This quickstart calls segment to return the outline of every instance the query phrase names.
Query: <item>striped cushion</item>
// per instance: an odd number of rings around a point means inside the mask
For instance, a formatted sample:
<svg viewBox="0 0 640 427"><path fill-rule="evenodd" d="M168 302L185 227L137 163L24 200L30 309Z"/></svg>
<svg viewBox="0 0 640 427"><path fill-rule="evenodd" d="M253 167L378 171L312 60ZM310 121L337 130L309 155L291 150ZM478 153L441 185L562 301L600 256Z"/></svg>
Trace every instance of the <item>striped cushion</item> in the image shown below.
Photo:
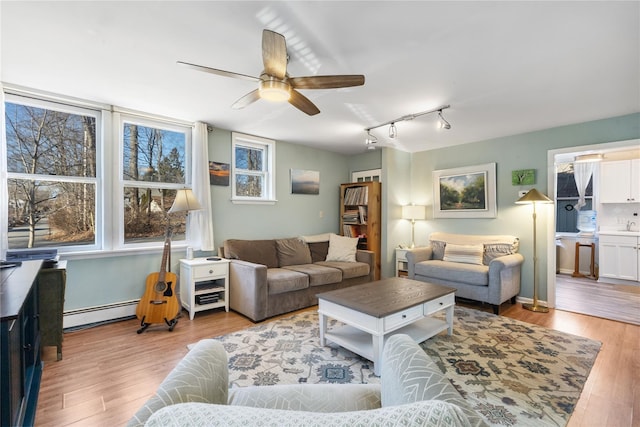
<svg viewBox="0 0 640 427"><path fill-rule="evenodd" d="M463 245L447 244L445 248L443 260L446 261L473 264L483 264L483 257L484 247L482 244L474 245Z"/></svg>

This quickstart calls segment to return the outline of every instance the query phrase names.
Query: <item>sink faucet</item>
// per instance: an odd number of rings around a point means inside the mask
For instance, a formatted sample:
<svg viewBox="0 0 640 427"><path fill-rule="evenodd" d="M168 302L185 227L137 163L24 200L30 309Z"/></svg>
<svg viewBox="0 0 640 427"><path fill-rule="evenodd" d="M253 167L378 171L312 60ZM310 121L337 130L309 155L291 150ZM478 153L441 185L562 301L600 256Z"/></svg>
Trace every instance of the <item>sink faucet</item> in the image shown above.
<svg viewBox="0 0 640 427"><path fill-rule="evenodd" d="M635 226L636 224L636 223L632 221L628 221L626 225L626 229L627 231L631 231L632 226Z"/></svg>

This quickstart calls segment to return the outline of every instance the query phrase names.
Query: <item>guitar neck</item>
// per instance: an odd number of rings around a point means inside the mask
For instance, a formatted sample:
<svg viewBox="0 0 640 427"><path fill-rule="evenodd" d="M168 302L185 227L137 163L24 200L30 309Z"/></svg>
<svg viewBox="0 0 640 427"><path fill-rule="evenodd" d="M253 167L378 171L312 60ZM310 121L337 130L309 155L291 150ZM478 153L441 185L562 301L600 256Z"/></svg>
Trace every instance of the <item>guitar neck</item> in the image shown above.
<svg viewBox="0 0 640 427"><path fill-rule="evenodd" d="M160 270L159 269L159 274L158 281L163 282L165 279L166 271L167 259L170 249L170 238L168 235L165 239L163 253Z"/></svg>

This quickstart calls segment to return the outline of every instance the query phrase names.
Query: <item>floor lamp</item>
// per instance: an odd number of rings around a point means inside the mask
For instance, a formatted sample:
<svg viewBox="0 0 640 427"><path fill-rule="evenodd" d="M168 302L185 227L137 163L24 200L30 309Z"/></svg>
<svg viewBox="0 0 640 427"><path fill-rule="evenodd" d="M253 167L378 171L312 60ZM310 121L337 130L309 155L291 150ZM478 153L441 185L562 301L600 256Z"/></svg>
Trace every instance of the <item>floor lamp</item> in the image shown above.
<svg viewBox="0 0 640 427"><path fill-rule="evenodd" d="M411 248L415 248L414 229L416 220L424 220L426 216L425 213L426 209L425 206L419 205L407 205L402 207L402 218L410 220L412 225L412 233Z"/></svg>
<svg viewBox="0 0 640 427"><path fill-rule="evenodd" d="M527 192L527 193L515 202L518 204L533 204L533 270L533 283L534 287L533 294L533 303L527 303L523 304L523 308L532 311L546 313L549 311L548 307L542 306L538 304L538 263L536 241L537 236L536 225L536 204L541 203L553 203L553 201L543 194L534 188Z"/></svg>

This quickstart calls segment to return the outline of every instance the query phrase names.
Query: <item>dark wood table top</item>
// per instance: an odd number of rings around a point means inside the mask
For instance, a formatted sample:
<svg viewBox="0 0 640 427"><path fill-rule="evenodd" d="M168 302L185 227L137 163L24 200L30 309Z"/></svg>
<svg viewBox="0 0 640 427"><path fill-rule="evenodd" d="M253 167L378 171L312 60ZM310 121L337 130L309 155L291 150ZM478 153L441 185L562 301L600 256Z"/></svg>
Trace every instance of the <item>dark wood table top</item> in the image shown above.
<svg viewBox="0 0 640 427"><path fill-rule="evenodd" d="M0 321L5 321L17 318L32 287L42 264L42 260L31 260L27 261L22 261L21 265L17 267L2 269L0 273Z"/></svg>
<svg viewBox="0 0 640 427"><path fill-rule="evenodd" d="M379 318L384 317L403 310L438 298L456 291L455 288L403 278L395 277L323 293L315 295L320 299L344 306L351 309Z"/></svg>

